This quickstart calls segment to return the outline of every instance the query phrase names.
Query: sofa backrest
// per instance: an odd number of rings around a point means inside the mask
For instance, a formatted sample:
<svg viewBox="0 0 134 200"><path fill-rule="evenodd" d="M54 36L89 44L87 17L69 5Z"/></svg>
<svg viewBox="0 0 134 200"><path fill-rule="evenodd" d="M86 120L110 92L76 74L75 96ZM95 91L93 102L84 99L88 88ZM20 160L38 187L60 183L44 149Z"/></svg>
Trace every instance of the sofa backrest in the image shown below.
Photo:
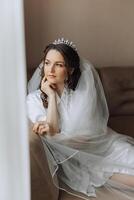
<svg viewBox="0 0 134 200"><path fill-rule="evenodd" d="M96 69L98 72L103 86L108 106L109 110L110 117L108 122L108 126L112 127L116 132L127 134L133 137L134 137L134 67L104 67ZM27 76L28 80L30 79L32 75L35 70L34 68L30 69L27 69Z"/></svg>
<svg viewBox="0 0 134 200"><path fill-rule="evenodd" d="M104 67L96 69L98 72L103 86L109 110L110 116L127 115L134 115L134 67ZM28 80L29 80L35 70L34 68L27 70L27 74Z"/></svg>
<svg viewBox="0 0 134 200"><path fill-rule="evenodd" d="M99 74L104 90L107 101L108 106L110 114L110 116L114 116L133 115L134 117L134 67L105 67L97 69L97 70Z"/></svg>

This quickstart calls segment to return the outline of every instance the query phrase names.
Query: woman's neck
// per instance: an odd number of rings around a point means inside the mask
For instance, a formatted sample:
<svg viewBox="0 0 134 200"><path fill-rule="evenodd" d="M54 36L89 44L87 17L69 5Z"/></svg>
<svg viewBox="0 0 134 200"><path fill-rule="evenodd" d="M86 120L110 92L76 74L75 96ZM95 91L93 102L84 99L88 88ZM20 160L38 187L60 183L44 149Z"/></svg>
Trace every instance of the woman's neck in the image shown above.
<svg viewBox="0 0 134 200"><path fill-rule="evenodd" d="M64 89L64 84L60 85L57 85L56 90L57 94L61 97L62 93Z"/></svg>

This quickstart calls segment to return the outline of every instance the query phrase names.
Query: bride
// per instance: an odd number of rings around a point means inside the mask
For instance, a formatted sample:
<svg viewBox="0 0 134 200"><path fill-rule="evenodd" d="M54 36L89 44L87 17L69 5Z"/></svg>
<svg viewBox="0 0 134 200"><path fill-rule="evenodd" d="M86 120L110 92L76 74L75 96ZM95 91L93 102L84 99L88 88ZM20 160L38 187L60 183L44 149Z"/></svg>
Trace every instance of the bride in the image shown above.
<svg viewBox="0 0 134 200"><path fill-rule="evenodd" d="M47 155L50 171L56 185L61 189L63 189L72 194L80 197L84 199L88 199L95 197L104 198L104 193L110 190L115 198L123 200L133 199L134 193L134 139L130 137L119 134L107 127L108 115L108 110L102 86L97 73L92 65L86 60L80 59L74 44L62 38L48 45L44 51L44 57L42 63L33 76L28 85L30 93L27 97L28 118L33 122L33 132L39 135L44 147L44 150ZM57 183L54 178L55 174L59 178Z"/></svg>

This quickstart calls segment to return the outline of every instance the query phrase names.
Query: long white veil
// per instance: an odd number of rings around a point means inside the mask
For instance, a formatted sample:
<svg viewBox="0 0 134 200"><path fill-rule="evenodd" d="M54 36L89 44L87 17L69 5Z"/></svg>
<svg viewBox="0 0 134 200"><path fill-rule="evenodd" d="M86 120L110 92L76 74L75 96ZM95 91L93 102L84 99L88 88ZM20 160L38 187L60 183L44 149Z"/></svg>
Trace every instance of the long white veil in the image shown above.
<svg viewBox="0 0 134 200"><path fill-rule="evenodd" d="M73 130L78 133L79 131L85 133L87 132L89 135L89 131L90 129L91 134L104 133L106 130L108 118L109 117L107 105L105 98L105 97L101 83L98 75L92 64L88 61L84 59L81 59L80 65L81 73L82 71L81 76L76 89L75 91L69 91L68 95L67 96L69 102L67 106L66 112L67 112L64 116L63 124L65 121L65 125L67 128L63 131L71 132L71 135ZM43 64L41 63L34 73L32 77L28 83L28 92L32 92L38 88L41 80L41 76L40 75ZM72 120L67 120L70 119Z"/></svg>
<svg viewBox="0 0 134 200"><path fill-rule="evenodd" d="M69 117L68 124L68 129L67 131L72 133L74 130L74 134L79 133L80 135L82 134L86 134L90 135L95 134L100 134L106 132L107 123L109 114L105 97L101 83L98 75L92 64L88 61L84 59L81 59L80 66L81 72L81 76L78 82L77 89L73 92L71 92L71 96L69 100L68 99L69 103L68 109L67 107Z"/></svg>
<svg viewBox="0 0 134 200"><path fill-rule="evenodd" d="M84 59L81 59L80 69L82 73L75 91L68 91L66 96L61 97L63 109L62 107L63 114L61 134L56 134L53 138L45 137L41 137L48 160L51 173L56 186L72 194L88 200L94 197L99 200L115 199L118 200L132 200L134 195L134 188L110 180L110 177L115 173L122 173L134 175L134 158L133 160L134 149L133 145L134 141L130 138L117 133L107 127L107 123L109 115L106 101L102 85L98 75L91 63ZM30 92L38 88L41 79L40 74L40 69L38 67L28 85L28 89ZM61 183L65 184L59 185L55 180L55 175L57 175ZM128 155L130 158L127 164L126 162Z"/></svg>
<svg viewBox="0 0 134 200"><path fill-rule="evenodd" d="M41 70L43 66L43 62L42 61L36 69L31 78L28 82L28 93L32 92L38 89L40 84L41 78Z"/></svg>

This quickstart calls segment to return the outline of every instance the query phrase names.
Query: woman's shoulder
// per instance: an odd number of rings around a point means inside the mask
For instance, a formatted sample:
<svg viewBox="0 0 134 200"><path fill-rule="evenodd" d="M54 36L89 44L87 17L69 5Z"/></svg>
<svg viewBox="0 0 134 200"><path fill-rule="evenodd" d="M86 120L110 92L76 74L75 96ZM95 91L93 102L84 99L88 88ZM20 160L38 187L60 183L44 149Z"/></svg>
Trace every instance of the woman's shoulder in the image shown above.
<svg viewBox="0 0 134 200"><path fill-rule="evenodd" d="M27 101L30 100L39 100L40 101L41 100L40 96L41 92L38 88L38 90L36 90L32 92L27 95Z"/></svg>
<svg viewBox="0 0 134 200"><path fill-rule="evenodd" d="M40 97L41 92L40 90L36 90L32 92L27 95L26 103L27 109L27 114L29 119L34 123L38 121L40 121L44 120L44 116L46 115L46 111L42 103L42 101Z"/></svg>

